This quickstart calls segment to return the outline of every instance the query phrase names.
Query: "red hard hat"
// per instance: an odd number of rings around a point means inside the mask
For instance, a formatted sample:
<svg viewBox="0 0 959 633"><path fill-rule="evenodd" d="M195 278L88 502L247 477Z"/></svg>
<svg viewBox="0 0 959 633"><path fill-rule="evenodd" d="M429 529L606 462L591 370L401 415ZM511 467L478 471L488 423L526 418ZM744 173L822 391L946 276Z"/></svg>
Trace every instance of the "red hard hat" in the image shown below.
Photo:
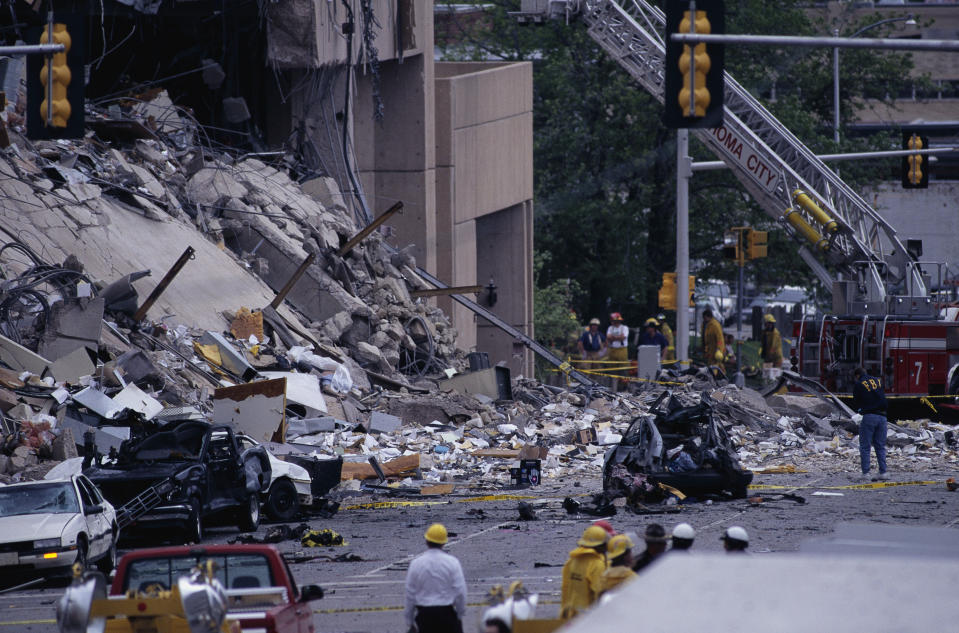
<svg viewBox="0 0 959 633"><path fill-rule="evenodd" d="M591 524L602 528L611 536L616 535L616 531L608 521L604 519L599 520L595 521Z"/></svg>
<svg viewBox="0 0 959 633"><path fill-rule="evenodd" d="M615 313L611 313L610 317L611 321L617 321L617 320L621 321L623 320L621 314L618 312L613 312Z"/></svg>

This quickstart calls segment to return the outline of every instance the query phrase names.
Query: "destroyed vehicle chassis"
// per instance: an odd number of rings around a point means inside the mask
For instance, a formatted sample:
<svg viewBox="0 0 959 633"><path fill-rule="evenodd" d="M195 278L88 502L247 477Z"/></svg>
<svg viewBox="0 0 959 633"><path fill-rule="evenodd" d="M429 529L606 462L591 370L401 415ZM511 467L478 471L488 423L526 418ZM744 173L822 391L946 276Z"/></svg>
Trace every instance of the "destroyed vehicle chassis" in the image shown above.
<svg viewBox="0 0 959 633"><path fill-rule="evenodd" d="M184 541L198 541L206 524L235 524L243 531L254 531L259 525L259 495L269 488L271 470L266 450L261 445L241 450L232 428L195 421L184 421L166 426L161 431L142 439L123 444L115 462L90 465L83 472L98 485L109 500L119 506L127 503L142 491L164 480L173 481L173 488L156 505L137 517L125 532L133 535L170 538L171 533L182 536Z"/></svg>
<svg viewBox="0 0 959 633"><path fill-rule="evenodd" d="M735 450L724 428L713 416L709 397L704 393L700 403L693 406L682 406L667 390L651 407L650 414L637 417L633 420L620 443L607 451L604 462L603 477L603 492L610 498L621 496L650 498L667 494L656 484L661 484L677 489L686 496L729 495L735 498L745 498L753 474L743 470L738 463ZM682 472L670 472L667 451L682 446L696 465L696 470ZM649 484L641 487L626 483L614 476L614 467L623 465L629 474Z"/></svg>

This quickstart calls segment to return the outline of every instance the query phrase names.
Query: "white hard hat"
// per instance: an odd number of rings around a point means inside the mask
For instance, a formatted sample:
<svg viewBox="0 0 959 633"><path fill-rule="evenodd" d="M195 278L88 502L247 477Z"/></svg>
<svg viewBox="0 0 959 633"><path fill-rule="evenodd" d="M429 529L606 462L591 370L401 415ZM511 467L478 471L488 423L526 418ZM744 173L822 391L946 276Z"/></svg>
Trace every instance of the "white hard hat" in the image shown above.
<svg viewBox="0 0 959 633"><path fill-rule="evenodd" d="M739 541L745 543L749 543L749 538L745 529L739 526L730 526L724 533L722 539L726 541L726 539Z"/></svg>
<svg viewBox="0 0 959 633"><path fill-rule="evenodd" d="M677 524L672 531L672 537L682 539L693 540L695 537L695 530L690 524L683 522L684 523Z"/></svg>

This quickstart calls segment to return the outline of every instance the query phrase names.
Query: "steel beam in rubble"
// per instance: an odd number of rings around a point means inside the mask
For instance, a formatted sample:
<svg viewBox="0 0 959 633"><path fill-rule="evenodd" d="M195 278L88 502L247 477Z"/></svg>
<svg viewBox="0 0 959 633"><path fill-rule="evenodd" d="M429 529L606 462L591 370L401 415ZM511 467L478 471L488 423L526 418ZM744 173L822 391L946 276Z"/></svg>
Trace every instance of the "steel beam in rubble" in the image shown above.
<svg viewBox="0 0 959 633"><path fill-rule="evenodd" d="M535 353L558 368L569 376L587 385L600 386L595 381L573 368L565 361L556 356L546 348L522 332L501 319L490 311L460 294L451 294L451 298L500 329L514 337ZM424 279L437 288L449 289L448 285L444 283L422 268L417 267L416 272Z"/></svg>

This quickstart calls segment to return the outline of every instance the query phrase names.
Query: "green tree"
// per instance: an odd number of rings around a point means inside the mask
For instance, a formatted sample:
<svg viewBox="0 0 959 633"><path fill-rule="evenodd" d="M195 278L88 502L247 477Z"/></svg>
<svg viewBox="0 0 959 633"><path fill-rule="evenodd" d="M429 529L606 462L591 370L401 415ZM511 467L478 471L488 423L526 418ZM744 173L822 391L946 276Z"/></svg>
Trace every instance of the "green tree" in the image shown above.
<svg viewBox="0 0 959 633"><path fill-rule="evenodd" d="M436 38L451 58L530 60L534 61L535 240L537 252L551 254L538 262L537 286L544 289L560 280L575 279L584 292L572 298L574 309L585 319L618 310L633 327L658 310L656 296L662 273L675 269L675 133L661 126L661 105L647 93L589 37L583 23L555 20L538 27L520 26L506 14L520 9L518 0L493 0L485 20L458 23L455 36ZM774 288L784 284L815 285L812 274L798 256L794 242L751 199L728 171L698 172L691 182L690 252L695 274L702 279L735 279L735 267L722 259L720 246L725 228L744 224L770 231L770 258L749 264L747 275L763 287ZM837 151L832 139L832 100L831 49L795 49L775 51L767 47L726 47L727 69L815 152ZM808 4L793 0L743 0L727 3L727 33L824 35L837 25L847 34L869 22L828 23ZM908 55L863 53L842 55L843 120L868 97L894 98L908 80L911 61ZM845 164L842 169L843 178L855 187L877 177L877 166ZM879 138L843 142L842 150L897 147L895 139ZM714 160L709 150L697 142L690 144L694 160Z"/></svg>

